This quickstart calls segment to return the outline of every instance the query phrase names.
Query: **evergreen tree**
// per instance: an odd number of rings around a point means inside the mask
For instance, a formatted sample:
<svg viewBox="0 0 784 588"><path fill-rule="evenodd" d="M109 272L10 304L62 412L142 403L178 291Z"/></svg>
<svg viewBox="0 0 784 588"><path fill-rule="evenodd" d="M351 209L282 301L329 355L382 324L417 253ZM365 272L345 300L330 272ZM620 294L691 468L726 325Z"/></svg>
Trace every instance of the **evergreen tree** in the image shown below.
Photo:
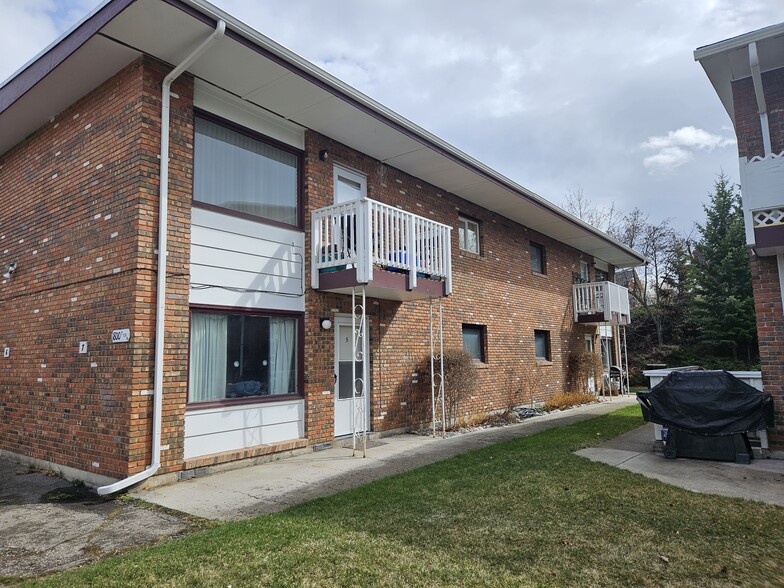
<svg viewBox="0 0 784 588"><path fill-rule="evenodd" d="M701 340L714 346L718 352L725 353L737 360L740 354L749 366L757 357L757 337L750 268L745 242L744 225L740 196L727 177L722 172L716 180L709 204L703 206L707 219L704 225L696 225L701 238L694 248L692 265L695 293L693 305L693 319Z"/></svg>

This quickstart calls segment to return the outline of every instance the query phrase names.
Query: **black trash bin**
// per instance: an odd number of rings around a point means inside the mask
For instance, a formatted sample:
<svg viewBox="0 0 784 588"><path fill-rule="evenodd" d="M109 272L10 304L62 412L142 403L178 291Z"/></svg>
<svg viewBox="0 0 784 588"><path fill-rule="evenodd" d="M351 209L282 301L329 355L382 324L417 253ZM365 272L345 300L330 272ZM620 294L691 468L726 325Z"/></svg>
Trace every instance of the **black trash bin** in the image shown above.
<svg viewBox="0 0 784 588"><path fill-rule="evenodd" d="M745 383L726 371L688 371L671 373L650 391L637 393L637 397L646 421L663 425L662 435L665 457L685 457L749 463L753 455L747 436L747 432L762 430L773 425L773 408L772 397Z"/></svg>

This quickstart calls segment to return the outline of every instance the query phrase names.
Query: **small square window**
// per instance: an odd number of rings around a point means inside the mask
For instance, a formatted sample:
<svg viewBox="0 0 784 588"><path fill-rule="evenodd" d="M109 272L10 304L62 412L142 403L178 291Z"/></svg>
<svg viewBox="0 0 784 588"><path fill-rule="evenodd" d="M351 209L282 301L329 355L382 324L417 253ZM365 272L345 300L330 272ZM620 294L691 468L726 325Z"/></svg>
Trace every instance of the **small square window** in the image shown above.
<svg viewBox="0 0 784 588"><path fill-rule="evenodd" d="M608 281L608 273L605 271L598 268L595 268L595 281L597 282L601 282Z"/></svg>
<svg viewBox="0 0 784 588"><path fill-rule="evenodd" d="M486 363L485 348L485 327L481 325L462 324L462 329L463 349L469 353L474 360L482 363Z"/></svg>
<svg viewBox="0 0 784 588"><path fill-rule="evenodd" d="M546 267L545 250L543 246L534 242L530 242L530 247L531 269L533 273L546 274Z"/></svg>
<svg viewBox="0 0 784 588"><path fill-rule="evenodd" d="M459 228L458 232L459 238L459 248L462 250L478 254L480 253L479 244L479 223L464 217L459 217Z"/></svg>
<svg viewBox="0 0 784 588"><path fill-rule="evenodd" d="M546 361L551 361L550 336L549 331L539 330L534 330L535 348L535 356L537 360Z"/></svg>

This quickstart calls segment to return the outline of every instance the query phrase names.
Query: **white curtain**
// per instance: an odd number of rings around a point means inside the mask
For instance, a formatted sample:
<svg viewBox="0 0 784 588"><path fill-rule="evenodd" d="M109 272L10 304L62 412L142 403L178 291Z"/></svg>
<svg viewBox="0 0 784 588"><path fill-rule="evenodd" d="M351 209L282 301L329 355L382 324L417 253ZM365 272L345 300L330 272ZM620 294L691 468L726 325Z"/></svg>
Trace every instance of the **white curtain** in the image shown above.
<svg viewBox="0 0 784 588"><path fill-rule="evenodd" d="M194 196L195 200L292 224L297 224L297 201L298 161L296 155L201 118L196 118L195 127L194 170Z"/></svg>
<svg viewBox="0 0 784 588"><path fill-rule="evenodd" d="M227 331L228 317L224 315L207 313L192 313L191 334L189 393L189 401L193 402L225 398L227 366Z"/></svg>
<svg viewBox="0 0 784 588"><path fill-rule="evenodd" d="M270 394L286 394L295 392L296 342L296 319L273 317L270 321Z"/></svg>

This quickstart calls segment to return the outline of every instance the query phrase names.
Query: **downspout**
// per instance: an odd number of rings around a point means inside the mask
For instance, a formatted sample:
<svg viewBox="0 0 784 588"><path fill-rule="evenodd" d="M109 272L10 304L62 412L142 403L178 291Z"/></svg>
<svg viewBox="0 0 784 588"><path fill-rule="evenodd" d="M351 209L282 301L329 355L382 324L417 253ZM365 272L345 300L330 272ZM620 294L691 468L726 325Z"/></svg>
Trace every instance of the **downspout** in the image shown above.
<svg viewBox="0 0 784 588"><path fill-rule="evenodd" d="M157 297L155 343L153 423L152 438L152 453L150 465L144 470L112 484L97 488L98 495L112 494L142 481L154 475L160 467L163 381L167 255L168 200L170 110L171 84L224 34L226 26L224 20L219 20L214 31L164 79L162 86L162 102L161 125L159 211Z"/></svg>
<svg viewBox="0 0 784 588"><path fill-rule="evenodd" d="M760 65L756 42L751 42L748 47L749 49L749 60L760 120L764 151L765 157L769 156L772 152L767 109L761 77Z"/></svg>

